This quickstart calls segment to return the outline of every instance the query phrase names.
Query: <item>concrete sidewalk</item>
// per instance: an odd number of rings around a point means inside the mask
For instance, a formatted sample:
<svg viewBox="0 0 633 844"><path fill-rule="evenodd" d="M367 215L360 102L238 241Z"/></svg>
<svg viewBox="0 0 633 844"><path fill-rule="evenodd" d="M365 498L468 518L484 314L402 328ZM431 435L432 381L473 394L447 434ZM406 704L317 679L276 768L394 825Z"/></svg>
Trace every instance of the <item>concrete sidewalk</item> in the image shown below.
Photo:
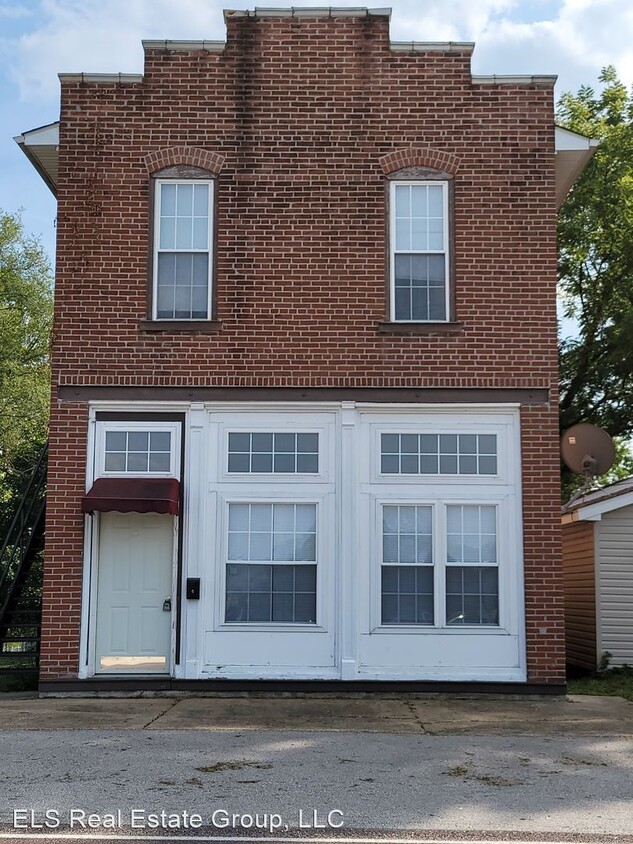
<svg viewBox="0 0 633 844"><path fill-rule="evenodd" d="M610 736L633 737L633 703L614 697L572 696L539 700L436 697L431 698L311 697L279 698L275 697L97 698L38 698L0 696L0 730L195 730L216 731L257 730L332 731L459 735Z"/></svg>

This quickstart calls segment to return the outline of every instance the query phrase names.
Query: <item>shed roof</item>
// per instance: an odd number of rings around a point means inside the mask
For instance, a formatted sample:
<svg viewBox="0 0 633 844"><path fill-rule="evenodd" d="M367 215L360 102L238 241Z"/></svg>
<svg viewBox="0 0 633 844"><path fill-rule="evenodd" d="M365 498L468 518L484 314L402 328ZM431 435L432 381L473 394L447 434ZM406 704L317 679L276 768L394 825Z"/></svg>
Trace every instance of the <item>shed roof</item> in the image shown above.
<svg viewBox="0 0 633 844"><path fill-rule="evenodd" d="M576 521L598 521L604 513L623 508L633 504L633 476L588 493L569 504L564 505L562 509L562 519L564 524Z"/></svg>

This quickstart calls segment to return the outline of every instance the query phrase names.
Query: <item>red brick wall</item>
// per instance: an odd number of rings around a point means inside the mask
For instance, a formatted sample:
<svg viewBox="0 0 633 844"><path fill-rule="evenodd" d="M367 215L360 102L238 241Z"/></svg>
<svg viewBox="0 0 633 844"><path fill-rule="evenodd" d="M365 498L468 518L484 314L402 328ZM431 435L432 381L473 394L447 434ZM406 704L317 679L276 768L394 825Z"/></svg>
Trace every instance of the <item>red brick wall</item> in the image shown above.
<svg viewBox="0 0 633 844"><path fill-rule="evenodd" d="M336 19L230 19L225 51L147 52L144 82L116 84L66 82L62 85L54 383L83 385L524 387L556 389L554 137L551 87L536 85L473 85L468 52L391 52L386 17ZM218 177L217 314L223 325L217 333L146 332L139 325L147 314L150 182L146 160L160 161L160 151L176 147L200 148L225 159ZM378 332L385 315L385 178L380 158L411 148L437 151L435 161L449 161L455 173L454 247L457 332L398 335ZM554 400L548 407L526 409L523 415L526 580L531 680L560 680L563 665L558 567L557 411ZM77 499L84 486L86 408L54 403L51 427L51 473L43 675L73 675L77 666L78 599L82 541Z"/></svg>

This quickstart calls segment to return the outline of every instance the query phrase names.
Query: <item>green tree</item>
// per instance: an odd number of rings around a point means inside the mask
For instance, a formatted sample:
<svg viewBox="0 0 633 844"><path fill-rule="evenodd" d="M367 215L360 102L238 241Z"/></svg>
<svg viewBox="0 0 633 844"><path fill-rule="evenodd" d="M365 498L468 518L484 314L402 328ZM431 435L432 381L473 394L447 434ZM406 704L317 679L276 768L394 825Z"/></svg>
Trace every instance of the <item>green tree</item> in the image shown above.
<svg viewBox="0 0 633 844"><path fill-rule="evenodd" d="M20 215L0 211L0 535L32 466L34 458L46 439L49 398L49 352L52 312L52 278L49 262L39 241L25 234Z"/></svg>
<svg viewBox="0 0 633 844"><path fill-rule="evenodd" d="M628 450L623 444L633 431L633 96L619 80L614 67L610 66L601 72L602 90L598 93L585 85L574 95L567 93L561 97L557 112L558 123L564 127L601 141L594 156L569 195L559 214L559 288L565 315L576 322L577 336L563 339L560 345L561 389L560 414L562 430L584 420L602 427L612 436L622 438L619 451L622 463ZM564 485L569 486L569 478L564 476Z"/></svg>

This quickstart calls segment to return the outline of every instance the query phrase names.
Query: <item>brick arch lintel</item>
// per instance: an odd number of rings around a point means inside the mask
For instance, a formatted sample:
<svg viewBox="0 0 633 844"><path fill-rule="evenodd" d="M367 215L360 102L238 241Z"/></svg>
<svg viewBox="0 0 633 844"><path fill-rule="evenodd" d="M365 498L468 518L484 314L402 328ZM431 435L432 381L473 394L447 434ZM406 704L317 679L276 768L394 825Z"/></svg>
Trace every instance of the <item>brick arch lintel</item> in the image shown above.
<svg viewBox="0 0 633 844"><path fill-rule="evenodd" d="M167 167L182 165L188 165L197 167L218 175L223 167L225 159L222 155L195 147L177 146L155 151L145 156L144 161L150 175Z"/></svg>
<svg viewBox="0 0 633 844"><path fill-rule="evenodd" d="M459 166L459 159L455 155L439 150L428 148L407 148L393 151L381 157L379 162L385 175L410 167L425 167L446 172L454 175L457 171Z"/></svg>

